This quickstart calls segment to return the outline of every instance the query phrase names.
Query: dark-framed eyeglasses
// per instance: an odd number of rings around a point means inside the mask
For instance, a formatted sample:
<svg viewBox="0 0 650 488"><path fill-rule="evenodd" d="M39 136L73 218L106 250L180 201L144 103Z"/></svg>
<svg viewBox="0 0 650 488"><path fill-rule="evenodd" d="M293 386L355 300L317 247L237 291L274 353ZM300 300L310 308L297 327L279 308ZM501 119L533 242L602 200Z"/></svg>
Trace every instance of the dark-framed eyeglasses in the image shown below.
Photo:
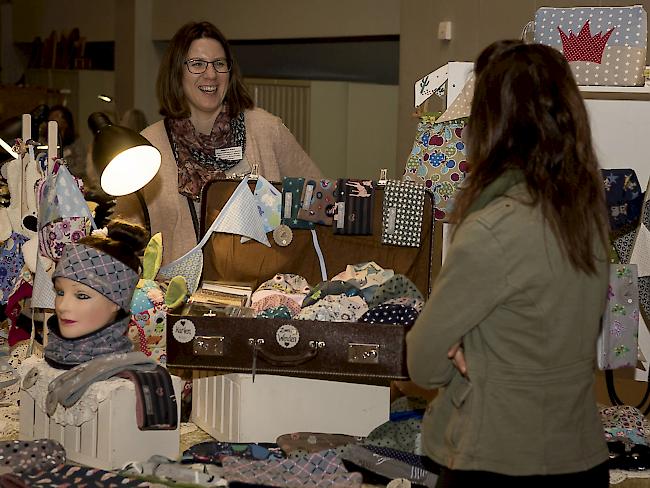
<svg viewBox="0 0 650 488"><path fill-rule="evenodd" d="M232 66L230 60L221 58L213 61L208 61L200 59L191 59L184 62L185 65L190 73L195 74L201 74L205 72L209 64L213 64L212 65L216 72L221 73L226 73L230 71Z"/></svg>

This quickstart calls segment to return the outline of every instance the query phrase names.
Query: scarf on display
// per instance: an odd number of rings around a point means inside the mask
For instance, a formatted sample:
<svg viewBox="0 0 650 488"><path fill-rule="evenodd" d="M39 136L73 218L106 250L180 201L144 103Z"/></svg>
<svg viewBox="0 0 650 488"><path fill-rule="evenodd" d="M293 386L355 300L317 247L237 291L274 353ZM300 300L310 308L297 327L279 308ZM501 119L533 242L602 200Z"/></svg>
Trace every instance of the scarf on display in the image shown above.
<svg viewBox="0 0 650 488"><path fill-rule="evenodd" d="M504 195L513 187L520 183L525 182L525 177L522 171L518 169L509 169L496 178L495 180L486 186L472 203L467 212L466 217L472 213L480 210L484 208L495 199Z"/></svg>
<svg viewBox="0 0 650 488"><path fill-rule="evenodd" d="M165 124L170 142L178 168L179 193L192 198L198 198L204 185L215 177L215 173L224 173L238 164L242 159L222 159L216 155L216 150L234 147L240 147L243 156L246 142L246 131L243 111L231 119L224 105L224 110L217 116L210 135L198 133L189 118L179 119L165 118Z"/></svg>
<svg viewBox="0 0 650 488"><path fill-rule="evenodd" d="M60 334L57 316L53 316L48 321L48 342L44 352L45 358L50 366L61 369L69 369L77 365L91 360L97 357L111 354L132 352L133 344L127 335L130 318L129 315L93 333L74 339L65 339Z"/></svg>

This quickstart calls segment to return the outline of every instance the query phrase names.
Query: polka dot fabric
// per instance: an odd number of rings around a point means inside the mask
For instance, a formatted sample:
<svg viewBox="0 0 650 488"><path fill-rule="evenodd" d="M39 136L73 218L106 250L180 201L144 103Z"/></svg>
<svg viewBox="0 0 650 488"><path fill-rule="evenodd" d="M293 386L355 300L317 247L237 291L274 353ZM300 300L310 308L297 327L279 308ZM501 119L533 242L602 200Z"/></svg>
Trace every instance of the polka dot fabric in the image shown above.
<svg viewBox="0 0 650 488"><path fill-rule="evenodd" d="M579 85L626 86L642 86L644 82L643 70L645 65L647 40L647 14L641 4L629 7L587 7L565 8L538 8L535 19L535 41L555 48L562 52L569 62Z"/></svg>
<svg viewBox="0 0 650 488"><path fill-rule="evenodd" d="M399 324L407 326L413 325L418 316L418 312L414 308L406 306L393 304L384 304L375 307L369 310L361 317L360 321L362 322L374 324Z"/></svg>
<svg viewBox="0 0 650 488"><path fill-rule="evenodd" d="M51 439L37 439L39 440L25 441L17 440L0 442L0 466L6 466L11 467L12 471L16 473L25 473L35 471L47 471L53 468L59 464L65 463L66 459L65 450L61 444Z"/></svg>

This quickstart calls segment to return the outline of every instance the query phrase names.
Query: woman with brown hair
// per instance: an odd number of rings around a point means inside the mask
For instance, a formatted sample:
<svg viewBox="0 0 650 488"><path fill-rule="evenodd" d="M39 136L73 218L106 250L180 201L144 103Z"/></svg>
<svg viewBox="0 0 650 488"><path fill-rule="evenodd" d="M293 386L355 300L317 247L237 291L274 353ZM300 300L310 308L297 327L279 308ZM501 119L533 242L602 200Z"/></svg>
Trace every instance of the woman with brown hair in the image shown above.
<svg viewBox="0 0 650 488"><path fill-rule="evenodd" d="M562 54L548 46L503 40L484 49L475 64L476 84L467 136L471 172L458 196L452 217L455 227L446 259L422 314L407 336L407 359L411 378L424 388L445 387L429 408L423 423L423 448L428 457L442 466L438 487L452 487L494 483L498 486L608 486L607 451L593 390L597 340L608 287L607 219L603 186L592 142L587 112L569 66Z"/></svg>
<svg viewBox="0 0 650 488"><path fill-rule="evenodd" d="M152 233L162 232L164 245L163 265L173 261L195 247L198 228L197 210L201 191L206 182L216 177L249 173L255 163L260 174L271 181L278 181L284 176L319 178L321 173L279 118L255 106L243 83L239 68L225 37L215 26L207 22L190 22L181 27L173 37L163 57L158 74L157 93L164 119L146 128L142 133L162 153L162 164L158 175L143 190L150 217ZM127 218L137 218L140 206L134 197L119 197L116 212Z"/></svg>

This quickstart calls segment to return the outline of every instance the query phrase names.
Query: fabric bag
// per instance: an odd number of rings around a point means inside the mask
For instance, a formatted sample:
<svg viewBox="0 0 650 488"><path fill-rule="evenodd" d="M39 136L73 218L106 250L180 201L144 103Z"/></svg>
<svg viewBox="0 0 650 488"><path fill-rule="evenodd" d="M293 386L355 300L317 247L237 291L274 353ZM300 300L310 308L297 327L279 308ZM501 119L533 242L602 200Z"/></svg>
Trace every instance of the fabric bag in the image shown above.
<svg viewBox="0 0 650 488"><path fill-rule="evenodd" d="M407 161L403 180L421 183L433 193L435 219L445 221L452 207L455 194L464 178L468 168L465 145L462 139L462 135L468 119L463 118L437 123L432 116L422 116L419 122L413 147Z"/></svg>
<svg viewBox="0 0 650 488"><path fill-rule="evenodd" d="M424 185L407 181L388 180L384 192L382 218L382 226L381 243L385 244L410 247L420 247L425 191Z"/></svg>
<svg viewBox="0 0 650 488"><path fill-rule="evenodd" d="M637 278L637 266L629 264L611 264L610 273L607 305L602 318L602 329L598 341L598 365L600 369L614 369L622 367L631 367L636 365L638 348L639 304L639 294Z"/></svg>
<svg viewBox="0 0 650 488"><path fill-rule="evenodd" d="M544 7L537 10L534 25L534 41L556 48L565 55L579 85L626 86L643 86L647 41L647 14L641 4L627 7L588 7L560 8Z"/></svg>
<svg viewBox="0 0 650 488"><path fill-rule="evenodd" d="M372 223L374 200L374 188L372 180L346 179L338 179L338 186L334 232L335 234L350 235L372 235L373 232Z"/></svg>

